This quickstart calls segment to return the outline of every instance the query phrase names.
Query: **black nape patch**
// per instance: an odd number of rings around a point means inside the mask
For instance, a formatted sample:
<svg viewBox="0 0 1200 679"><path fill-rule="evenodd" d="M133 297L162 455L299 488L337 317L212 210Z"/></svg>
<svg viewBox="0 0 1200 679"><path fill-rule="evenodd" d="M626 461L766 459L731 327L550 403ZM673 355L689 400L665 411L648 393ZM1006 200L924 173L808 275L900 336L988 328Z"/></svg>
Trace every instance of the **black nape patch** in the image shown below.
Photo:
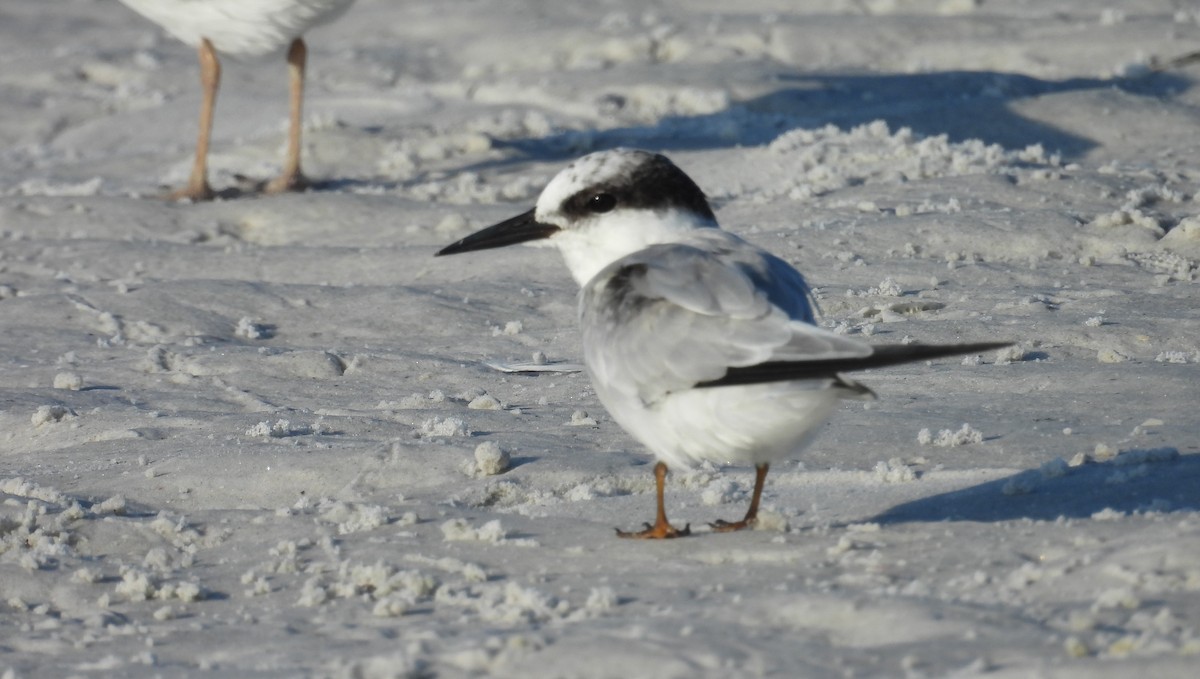
<svg viewBox="0 0 1200 679"><path fill-rule="evenodd" d="M673 207L691 211L715 222L715 217L703 192L692 179L665 157L659 154L648 154L645 161L634 167L629 175L591 186L576 193L565 201L561 209L565 216L580 218L593 214L592 201L598 194L608 194L615 198L613 209L629 208L634 209L665 210Z"/></svg>

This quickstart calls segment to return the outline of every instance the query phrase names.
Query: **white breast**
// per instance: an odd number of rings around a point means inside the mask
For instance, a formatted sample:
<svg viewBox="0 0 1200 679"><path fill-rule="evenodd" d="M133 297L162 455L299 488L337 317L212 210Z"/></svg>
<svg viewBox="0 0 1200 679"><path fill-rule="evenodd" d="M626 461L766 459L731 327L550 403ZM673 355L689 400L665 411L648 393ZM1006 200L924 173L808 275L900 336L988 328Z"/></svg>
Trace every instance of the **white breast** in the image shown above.
<svg viewBox="0 0 1200 679"><path fill-rule="evenodd" d="M259 56L279 51L310 28L334 20L349 8L354 0L120 0L126 5L162 27L171 35L189 45L197 46L202 38L208 38L219 53L237 56Z"/></svg>
<svg viewBox="0 0 1200 679"><path fill-rule="evenodd" d="M719 465L748 465L773 462L800 452L812 439L846 393L826 382L788 382L758 385L686 390L670 396L658 406L648 407L637 401L611 394L597 383L597 394L615 420L659 459L674 468L691 468L704 460Z"/></svg>

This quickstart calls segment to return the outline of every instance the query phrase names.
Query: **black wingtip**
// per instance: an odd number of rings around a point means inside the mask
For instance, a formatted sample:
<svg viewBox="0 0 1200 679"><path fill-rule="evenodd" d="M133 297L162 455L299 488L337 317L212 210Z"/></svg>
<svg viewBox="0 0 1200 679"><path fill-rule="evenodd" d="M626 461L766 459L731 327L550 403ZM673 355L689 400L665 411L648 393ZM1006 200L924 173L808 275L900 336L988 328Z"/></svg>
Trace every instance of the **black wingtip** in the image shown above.
<svg viewBox="0 0 1200 679"><path fill-rule="evenodd" d="M1011 346L1013 342L1004 341L943 345L901 344L875 346L870 356L806 361L785 361L767 362L752 366L729 368L723 377L696 384L698 388L743 385L806 379L826 379L836 377L838 373L878 368L951 356L979 353Z"/></svg>
<svg viewBox="0 0 1200 679"><path fill-rule="evenodd" d="M878 363L863 368L879 367L959 355L974 354L1004 348L1015 344L1008 341L986 342L945 345L902 344L896 345L885 345L874 347L873 354L865 360L874 359Z"/></svg>

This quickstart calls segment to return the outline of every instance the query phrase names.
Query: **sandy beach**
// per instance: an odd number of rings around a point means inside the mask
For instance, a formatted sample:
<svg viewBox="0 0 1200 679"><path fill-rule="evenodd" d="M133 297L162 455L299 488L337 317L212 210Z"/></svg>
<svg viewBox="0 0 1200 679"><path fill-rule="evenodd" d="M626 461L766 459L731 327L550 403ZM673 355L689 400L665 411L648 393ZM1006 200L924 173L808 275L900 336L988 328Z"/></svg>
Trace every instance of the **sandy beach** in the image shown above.
<svg viewBox="0 0 1200 679"><path fill-rule="evenodd" d="M310 31L304 155L313 190L274 197L239 193L240 178L266 179L278 171L288 116L283 57L225 62L209 168L221 201L190 204L159 199L190 171L200 93L195 53L114 0L6 0L0 8L0 677L913 677L1192 677L1200 659L1200 65L1170 61L1200 49L1200 9L1168 0L922 0L544 3L512 0L361 0L339 21ZM843 404L809 449L772 469L757 530L715 535L707 523L741 516L750 497L751 467L673 469L666 491L673 521L693 526L690 538L646 543L614 536L654 518L653 458L609 417L582 372L575 283L554 251L520 247L434 259L439 247L532 206L545 183L578 155L624 145L665 153L706 191L722 226L784 257L813 284L825 327L875 343L1015 341L1013 349L854 374L880 398ZM534 362L562 371L506 372L498 368Z"/></svg>

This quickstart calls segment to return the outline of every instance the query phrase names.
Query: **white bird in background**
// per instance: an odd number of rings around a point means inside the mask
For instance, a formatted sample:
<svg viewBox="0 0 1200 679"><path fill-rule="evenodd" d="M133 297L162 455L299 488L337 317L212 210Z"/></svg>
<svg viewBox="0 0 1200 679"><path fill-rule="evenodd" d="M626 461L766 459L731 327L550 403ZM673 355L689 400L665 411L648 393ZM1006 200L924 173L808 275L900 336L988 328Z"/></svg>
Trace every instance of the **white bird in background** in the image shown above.
<svg viewBox="0 0 1200 679"><path fill-rule="evenodd" d="M287 152L282 174L262 186L267 194L303 189L309 184L300 168L301 119L307 50L302 34L310 28L334 20L347 10L354 0L120 0L126 5L162 27L173 36L187 44L198 48L203 92L195 158L188 184L170 194L170 199L210 200L215 194L207 180L207 160L215 102L220 80L221 66L217 54L251 57L267 55L286 48L290 79L290 117Z"/></svg>
<svg viewBox="0 0 1200 679"><path fill-rule="evenodd" d="M816 327L810 290L801 274L783 260L720 228L702 190L666 157L644 151L619 149L586 155L556 175L541 193L534 209L466 237L436 253L440 256L537 240L557 247L580 288L579 311L585 363L599 398L616 421L656 456L657 517L639 532L617 532L621 537L668 538L690 534L689 528L677 529L667 521L662 494L668 466L690 466L703 461L724 465L753 464L757 473L750 507L742 520L712 524L715 531L734 531L754 525L769 463L795 453L808 444L842 398L873 398L871 391L838 373L1001 348L1004 342L945 345L872 345Z"/></svg>

